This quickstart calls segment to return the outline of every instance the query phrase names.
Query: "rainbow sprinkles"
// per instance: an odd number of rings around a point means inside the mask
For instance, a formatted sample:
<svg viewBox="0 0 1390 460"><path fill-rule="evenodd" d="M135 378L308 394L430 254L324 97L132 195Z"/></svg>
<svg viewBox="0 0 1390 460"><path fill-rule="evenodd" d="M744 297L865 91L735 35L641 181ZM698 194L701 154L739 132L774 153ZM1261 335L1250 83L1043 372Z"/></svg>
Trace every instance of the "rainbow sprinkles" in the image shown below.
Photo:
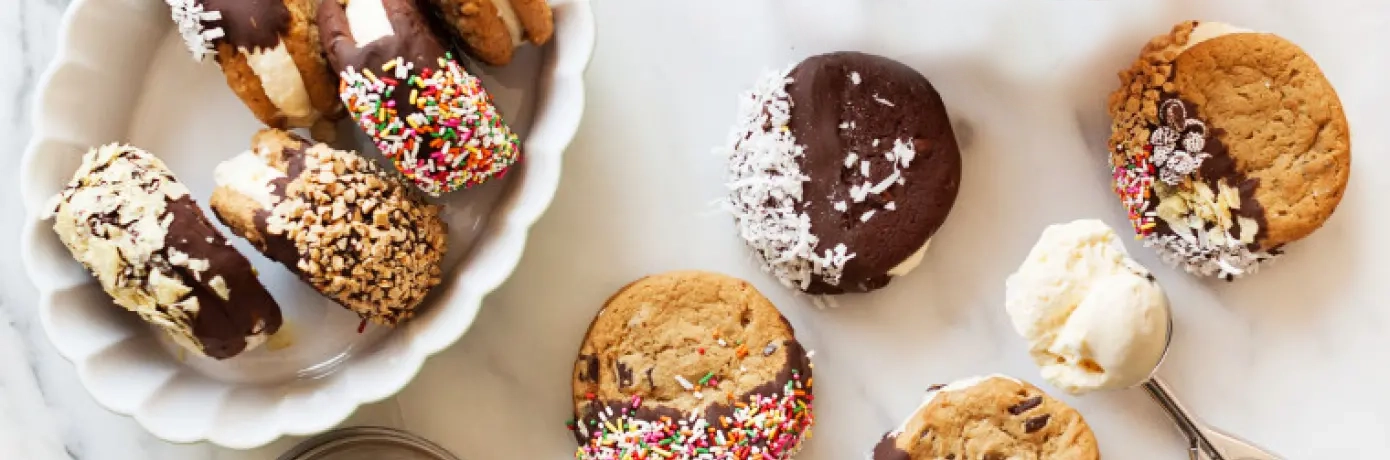
<svg viewBox="0 0 1390 460"><path fill-rule="evenodd" d="M501 177L521 156L518 136L511 131L500 116L479 79L465 71L449 53L438 59L438 67L421 69L399 57L387 62L377 70L348 68L341 73L340 95L353 118L401 173L423 191L435 196L455 190L480 184L494 177Z"/></svg>

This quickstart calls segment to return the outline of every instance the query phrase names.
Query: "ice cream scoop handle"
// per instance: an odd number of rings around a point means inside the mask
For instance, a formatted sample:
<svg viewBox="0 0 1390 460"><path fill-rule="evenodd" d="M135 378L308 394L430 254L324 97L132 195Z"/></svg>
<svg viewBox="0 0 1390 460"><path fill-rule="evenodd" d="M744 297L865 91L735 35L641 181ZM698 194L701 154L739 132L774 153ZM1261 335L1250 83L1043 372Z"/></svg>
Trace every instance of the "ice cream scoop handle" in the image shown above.
<svg viewBox="0 0 1390 460"><path fill-rule="evenodd" d="M1189 458L1197 458L1195 452L1200 451L1204 458L1211 460L1280 460L1277 456L1239 439L1203 425L1178 401L1166 384L1156 377L1154 377L1142 385L1146 392L1163 408L1189 441Z"/></svg>

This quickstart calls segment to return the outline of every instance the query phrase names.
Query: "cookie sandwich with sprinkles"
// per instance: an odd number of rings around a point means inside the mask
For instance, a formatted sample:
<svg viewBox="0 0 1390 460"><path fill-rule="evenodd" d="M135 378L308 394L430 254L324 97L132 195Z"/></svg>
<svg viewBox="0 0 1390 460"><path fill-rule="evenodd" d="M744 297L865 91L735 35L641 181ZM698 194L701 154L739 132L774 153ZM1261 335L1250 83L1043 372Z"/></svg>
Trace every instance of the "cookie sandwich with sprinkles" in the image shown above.
<svg viewBox="0 0 1390 460"><path fill-rule="evenodd" d="M318 0L165 0L171 8L173 19L194 58L201 61L211 56L219 63L229 86L262 123L273 128L311 128L315 138L330 140L335 136L333 123L342 118L344 109L337 95L337 81L324 56L316 23Z"/></svg>
<svg viewBox="0 0 1390 460"><path fill-rule="evenodd" d="M74 257L96 277L105 291L119 305L163 330L175 343L192 352L218 359L232 358L263 343L282 326L280 307L257 279L250 262L234 249L207 219L187 189L156 156L134 147L112 144L89 150L68 186L51 200L50 208L55 232Z"/></svg>
<svg viewBox="0 0 1390 460"><path fill-rule="evenodd" d="M469 73L442 44L412 0L325 0L319 11L322 43L341 78L339 93L351 116L395 167L418 188L433 196L477 185L504 174L521 156L518 136L505 123L479 79Z"/></svg>
<svg viewBox="0 0 1390 460"><path fill-rule="evenodd" d="M268 257L281 263L314 289L360 316L366 322L392 327L412 317L421 301L441 280L440 262L447 249L447 230L436 205L426 203L421 195L380 170L375 163L355 153L336 150L324 144L314 144L285 131L265 129L255 135L251 149L218 165L214 172L217 186L210 205L218 218Z"/></svg>
<svg viewBox="0 0 1390 460"><path fill-rule="evenodd" d="M1340 99L1315 62L1296 45L1276 35L1252 31L1217 22L1187 21L1148 42L1133 65L1120 73L1121 87L1110 95L1109 111L1113 120L1109 154L1114 190L1125 208L1139 240L1158 251L1164 260L1194 274L1232 279L1254 272L1261 264L1279 255L1286 244L1302 239L1321 227L1339 204L1348 182L1351 164L1349 129Z"/></svg>
<svg viewBox="0 0 1390 460"><path fill-rule="evenodd" d="M944 104L928 80L910 67L886 58L862 53L840 52L810 57L789 70L770 73L742 98L737 120L726 145L717 152L727 159L727 208L733 215L737 230L767 270L784 284L813 295L871 291L886 286L894 277L906 275L923 261L929 242L947 218L958 192L961 170L960 155Z"/></svg>
<svg viewBox="0 0 1390 460"><path fill-rule="evenodd" d="M633 282L612 296L594 319L581 346L572 376L574 420L568 423L578 443L577 460L692 459L784 460L793 458L810 434L814 423L811 355L800 346L788 321L748 282L720 274L695 271L679 271L650 276Z"/></svg>
<svg viewBox="0 0 1390 460"><path fill-rule="evenodd" d="M527 43L538 46L546 44L553 34L554 27L551 8L546 0L430 0L430 4L438 15L446 22L448 27L464 41L471 55L490 65L503 66L511 62L515 49Z"/></svg>

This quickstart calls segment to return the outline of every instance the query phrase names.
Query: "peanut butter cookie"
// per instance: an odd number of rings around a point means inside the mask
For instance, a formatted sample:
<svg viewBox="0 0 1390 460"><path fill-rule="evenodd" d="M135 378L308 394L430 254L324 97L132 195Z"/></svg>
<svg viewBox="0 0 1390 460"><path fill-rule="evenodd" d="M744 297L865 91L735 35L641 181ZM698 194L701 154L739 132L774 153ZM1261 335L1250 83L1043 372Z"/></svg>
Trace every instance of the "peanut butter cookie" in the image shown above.
<svg viewBox="0 0 1390 460"><path fill-rule="evenodd" d="M447 25L462 38L470 53L487 64L502 66L511 62L515 48L527 43L542 45L549 41L554 31L552 12L546 0L429 0Z"/></svg>
<svg viewBox="0 0 1390 460"><path fill-rule="evenodd" d="M747 282L713 272L683 271L650 276L626 286L609 299L590 326L573 371L573 404L576 420L571 426L579 445L577 459L662 458L789 459L798 451L812 424L812 380L810 358L796 340L791 326L772 304Z"/></svg>
<svg viewBox="0 0 1390 460"><path fill-rule="evenodd" d="M966 379L951 384L931 386L922 405L903 425L883 438L871 455L872 460L1097 460L1101 457L1093 433L1079 413L1030 384L1003 376Z"/></svg>
<svg viewBox="0 0 1390 460"><path fill-rule="evenodd" d="M1149 42L1134 65L1120 74L1122 87L1110 96L1109 111L1114 121L1109 145L1115 188L1139 237L1167 260L1195 274L1232 279L1249 273L1280 253L1284 245L1308 236L1328 219L1342 198L1351 168L1349 129L1339 97L1313 60L1295 45L1273 34L1258 33L1215 22L1188 21Z"/></svg>

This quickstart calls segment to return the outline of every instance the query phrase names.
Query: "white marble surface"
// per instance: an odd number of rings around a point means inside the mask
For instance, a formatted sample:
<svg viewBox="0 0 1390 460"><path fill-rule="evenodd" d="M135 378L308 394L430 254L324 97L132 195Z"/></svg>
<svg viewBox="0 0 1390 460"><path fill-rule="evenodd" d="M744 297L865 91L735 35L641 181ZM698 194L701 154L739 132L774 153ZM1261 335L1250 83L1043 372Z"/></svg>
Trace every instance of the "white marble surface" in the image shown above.
<svg viewBox="0 0 1390 460"><path fill-rule="evenodd" d="M1384 107L1390 99L1385 56L1390 56L1390 5L1378 0L1302 1L1113 1L919 2L745 1L673 2L605 0L596 3L600 41L592 64L586 121L568 156L565 179L550 214L541 221L515 277L489 300L470 334L429 364L402 396L361 409L351 422L405 427L438 441L467 459L558 459L570 456L574 443L564 429L569 371L577 343L596 308L614 289L643 274L675 268L717 269L750 279L784 309L808 347L816 349L818 429L802 460L855 459L912 409L926 384L997 371L1039 381L1003 310L1003 282L1046 223L1097 216L1123 227L1121 210L1108 193L1101 151L1107 130L1103 99L1144 40L1184 17L1210 18L1278 32L1307 48L1339 89L1353 129L1356 168L1343 206L1321 230L1264 273L1235 283L1201 281L1159 266L1150 252L1130 245L1168 288L1177 313L1175 344L1163 374L1192 408L1209 420L1292 458L1381 459L1390 448L1390 372L1382 364L1390 345L1390 291L1377 234L1389 223L1377 203L1390 195ZM709 205L721 194L721 165L708 151L724 139L739 93L763 71L815 52L854 48L896 57L931 77L951 109L965 151L961 198L920 270L875 294L844 299L839 310L821 311L782 290L748 260L727 219ZM14 262L16 249L11 242L0 249L0 352L0 459L268 459L294 440L243 453L202 445L172 445L153 439L130 420L104 411L79 387L73 370L47 342L33 312L34 292ZM56 45L53 38L64 0L12 0L0 18L0 95L12 103L0 111L0 182L12 182L27 134L28 95ZM1179 436L1138 390L1071 399L1097 431L1106 459L1184 459ZM18 241L17 219L0 222L0 240ZM19 200L4 198L0 213L20 214Z"/></svg>

